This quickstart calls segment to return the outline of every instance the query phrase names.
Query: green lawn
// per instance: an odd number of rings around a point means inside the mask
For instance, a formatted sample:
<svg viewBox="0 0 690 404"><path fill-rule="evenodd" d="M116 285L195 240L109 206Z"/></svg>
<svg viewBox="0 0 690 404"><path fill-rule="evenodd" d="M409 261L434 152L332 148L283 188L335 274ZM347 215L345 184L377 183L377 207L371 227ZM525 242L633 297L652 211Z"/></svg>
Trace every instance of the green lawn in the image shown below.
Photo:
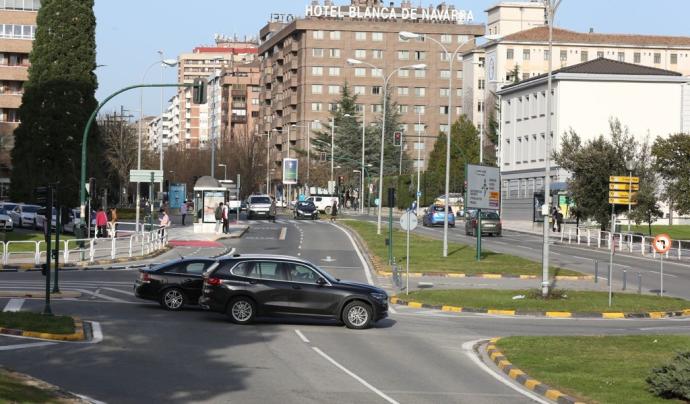
<svg viewBox="0 0 690 404"><path fill-rule="evenodd" d="M667 225L652 225L652 234L654 235L666 233L674 240L690 240L690 225L675 225L671 226ZM639 232L647 235L649 234L649 230L648 226L644 225L636 226L634 224L631 228L631 232ZM624 231L628 228L625 224L620 227Z"/></svg>
<svg viewBox="0 0 690 404"><path fill-rule="evenodd" d="M71 334L75 332L74 320L68 316L47 316L42 314L30 312L0 312L0 327L30 331L60 334Z"/></svg>
<svg viewBox="0 0 690 404"><path fill-rule="evenodd" d="M422 290L400 295L401 299L436 305L444 305L460 307L507 310L538 311L603 312L627 312L634 313L654 311L674 311L684 309L690 309L690 301L676 298L632 294L614 293L611 309L608 305L608 294L604 292L580 291L565 291L567 298L553 299L529 298L530 290L458 289L460 290ZM513 300L512 298L518 295L524 295L528 298Z"/></svg>
<svg viewBox="0 0 690 404"><path fill-rule="evenodd" d="M579 337L510 337L499 340L497 346L507 357L509 361L532 377L565 393L590 402L639 404L656 403L680 403L680 401L661 399L648 392L645 380L652 368L660 366L670 360L678 350L687 350L690 346L690 336L648 335L646 336L601 336Z"/></svg>
<svg viewBox="0 0 690 404"><path fill-rule="evenodd" d="M30 384L18 375L10 372L5 369L0 368L0 404L11 403L53 403L64 402L54 392L46 390Z"/></svg>
<svg viewBox="0 0 690 404"><path fill-rule="evenodd" d="M0 241L44 241L45 239L43 233L35 232L24 232L12 231L14 232L0 233ZM35 251L35 245L32 243L20 243L18 244L10 244L10 252L31 252ZM64 249L64 244L62 244L62 240L70 239L74 239L74 236L70 234L61 234L60 237L61 243L60 248ZM40 247L42 252L46 250L46 245L44 242ZM53 233L53 240L55 240L55 236ZM54 242L52 246L56 246ZM70 246L71 249L74 246Z"/></svg>
<svg viewBox="0 0 690 404"><path fill-rule="evenodd" d="M476 248L467 245L455 243L448 243L449 256L446 258L442 257L442 241L410 233L410 272L427 272L478 274L483 273L490 274L541 275L541 264L518 257L496 253L483 249L481 262L476 262ZM369 250L383 262L387 262L387 248L385 244L386 232L380 236L376 234L376 225L371 223L352 220L345 223L356 231L368 245ZM394 230L393 239L393 254L400 265L404 268L405 264L405 253L406 233L399 230ZM561 268L552 268L551 274L558 275L582 275L581 273Z"/></svg>

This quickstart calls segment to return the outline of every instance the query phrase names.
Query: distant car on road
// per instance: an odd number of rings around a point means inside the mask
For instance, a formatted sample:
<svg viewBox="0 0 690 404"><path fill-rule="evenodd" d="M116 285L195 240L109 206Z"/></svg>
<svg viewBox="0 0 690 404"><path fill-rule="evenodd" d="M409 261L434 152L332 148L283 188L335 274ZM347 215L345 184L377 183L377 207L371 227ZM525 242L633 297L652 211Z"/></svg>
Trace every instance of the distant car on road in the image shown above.
<svg viewBox="0 0 690 404"><path fill-rule="evenodd" d="M6 210L2 208L0 208L0 230L7 231L12 231L14 228L13 221Z"/></svg>
<svg viewBox="0 0 690 404"><path fill-rule="evenodd" d="M445 210L445 205L433 204L427 208L424 213L422 219L423 226L429 226L442 225L444 224ZM448 217L448 227L455 227L455 216L453 213L452 207L449 206L448 209L449 214Z"/></svg>
<svg viewBox="0 0 690 404"><path fill-rule="evenodd" d="M314 220L318 218L318 211L315 205L310 201L300 201L295 204L293 215L294 219L307 218Z"/></svg>
<svg viewBox="0 0 690 404"><path fill-rule="evenodd" d="M174 311L181 310L186 304L197 304L202 292L203 281L202 276L203 272L216 262L214 259L192 258L173 261L149 268L140 270L134 286L135 295L140 298L159 302L164 308Z"/></svg>
<svg viewBox="0 0 690 404"><path fill-rule="evenodd" d="M315 196L310 196L307 200L312 202L320 212L330 215L334 199L336 202L339 197L335 196L313 195Z"/></svg>
<svg viewBox="0 0 690 404"><path fill-rule="evenodd" d="M268 315L286 315L331 318L343 323L349 328L362 329L370 327L377 321L386 317L388 309L388 296L384 290L370 285L344 281L335 278L307 261L293 257L274 255L238 255L219 260L219 265L213 267L204 273L204 283L202 297L198 300L202 308L212 311L227 314L232 322L239 324L250 324L257 316Z"/></svg>
<svg viewBox="0 0 690 404"><path fill-rule="evenodd" d="M259 216L264 217L270 219L275 219L276 213L275 205L272 204L272 198L268 195L251 195L247 200L247 211L248 219L252 219Z"/></svg>
<svg viewBox="0 0 690 404"><path fill-rule="evenodd" d="M481 233L482 235L486 234L492 236L502 236L502 225L499 214L494 211L481 211ZM477 210L469 210L465 217L465 231L466 235L477 236L477 226L478 222L477 217Z"/></svg>

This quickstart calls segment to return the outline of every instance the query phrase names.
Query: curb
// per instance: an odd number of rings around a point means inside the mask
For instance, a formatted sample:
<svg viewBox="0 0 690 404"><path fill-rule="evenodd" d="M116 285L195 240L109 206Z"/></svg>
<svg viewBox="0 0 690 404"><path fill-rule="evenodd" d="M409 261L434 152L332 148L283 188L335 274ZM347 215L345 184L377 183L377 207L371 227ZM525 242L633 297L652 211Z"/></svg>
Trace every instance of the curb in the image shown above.
<svg viewBox="0 0 690 404"><path fill-rule="evenodd" d="M690 316L690 309L685 309L677 311L661 312L628 313L622 312L582 312L548 311L543 312L497 309L474 308L440 305L433 305L419 302L402 300L394 296L389 299L391 304L405 305L412 308L421 308L434 309L449 312L462 312L499 315L512 316L533 316L555 318L591 318L614 319L638 319L642 318L659 319L674 317L679 317Z"/></svg>
<svg viewBox="0 0 690 404"><path fill-rule="evenodd" d="M491 274L487 273L477 274L453 273L439 272L410 272L410 277L431 277L454 278L473 278L496 279L541 279L541 277L537 275L525 275L503 274ZM578 280L592 280L594 279L593 275L584 275L580 276L554 276L553 279L558 280L569 280L573 281ZM376 269L379 276L391 277L393 272L380 270Z"/></svg>
<svg viewBox="0 0 690 404"><path fill-rule="evenodd" d="M65 341L81 341L85 340L84 326L82 320L77 317L73 317L75 329L75 332L71 334L57 334L20 330L0 327L0 334L35 338L48 340Z"/></svg>
<svg viewBox="0 0 690 404"><path fill-rule="evenodd" d="M248 231L250 226L246 225L243 229L239 231L239 234L235 234L238 232L230 233L229 235L220 237L216 239L216 241L225 239L229 239L240 238Z"/></svg>
<svg viewBox="0 0 690 404"><path fill-rule="evenodd" d="M501 338L492 338L486 347L486 352L494 363L509 377L529 390L541 395L560 404L584 404L584 403L555 389L553 389L547 385L537 380L532 378L521 370L514 366L507 359L499 349L494 344Z"/></svg>

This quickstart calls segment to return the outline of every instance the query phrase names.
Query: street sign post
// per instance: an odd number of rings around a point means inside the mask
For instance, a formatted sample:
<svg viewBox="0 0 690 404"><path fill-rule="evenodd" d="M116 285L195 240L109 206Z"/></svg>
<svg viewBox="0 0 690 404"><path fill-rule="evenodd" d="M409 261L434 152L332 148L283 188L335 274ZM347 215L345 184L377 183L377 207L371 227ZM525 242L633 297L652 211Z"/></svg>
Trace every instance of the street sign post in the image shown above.
<svg viewBox="0 0 690 404"><path fill-rule="evenodd" d="M660 296L663 297L664 286L663 285L663 259L665 254L670 250L672 241L669 235L665 234L659 234L653 239L652 246L656 252L660 254Z"/></svg>
<svg viewBox="0 0 690 404"><path fill-rule="evenodd" d="M615 205L627 205L630 213L630 206L637 204L637 192L633 191L639 191L639 177L627 176L609 176L609 204L611 204L611 228L609 240L610 257L609 266L609 293L608 300L610 308L612 302L612 282L611 282L613 266L614 247L615 243L614 238L616 217L615 210Z"/></svg>
<svg viewBox="0 0 690 404"><path fill-rule="evenodd" d="M609 178L609 182L612 183L623 183L627 184L630 183L635 184L639 184L639 177L621 176L610 176Z"/></svg>
<svg viewBox="0 0 690 404"><path fill-rule="evenodd" d="M477 209L477 229L476 234L477 240L476 247L477 253L476 257L477 261L481 261L481 209L493 209L498 210L500 205L500 191L499 168L493 167L467 164L466 168L467 200L465 205L467 209ZM447 208L445 214L449 214Z"/></svg>
<svg viewBox="0 0 690 404"><path fill-rule="evenodd" d="M400 221L401 228L406 231L406 284L405 293L409 295L409 263L410 255L409 251L410 243L410 231L415 229L418 224L418 220L416 215L411 211L407 211L401 216Z"/></svg>
<svg viewBox="0 0 690 404"><path fill-rule="evenodd" d="M610 183L609 186L609 190L612 191L639 191L639 184L617 183Z"/></svg>

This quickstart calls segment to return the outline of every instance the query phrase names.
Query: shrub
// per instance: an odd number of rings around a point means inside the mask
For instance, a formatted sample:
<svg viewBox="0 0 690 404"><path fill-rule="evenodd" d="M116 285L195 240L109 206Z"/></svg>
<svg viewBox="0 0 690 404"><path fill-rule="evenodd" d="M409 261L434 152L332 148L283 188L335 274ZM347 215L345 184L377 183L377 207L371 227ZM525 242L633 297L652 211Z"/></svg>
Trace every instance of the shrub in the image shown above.
<svg viewBox="0 0 690 404"><path fill-rule="evenodd" d="M652 370L646 381L650 385L649 389L653 394L666 399L678 399L690 401L690 351L679 352L674 359L670 362Z"/></svg>

